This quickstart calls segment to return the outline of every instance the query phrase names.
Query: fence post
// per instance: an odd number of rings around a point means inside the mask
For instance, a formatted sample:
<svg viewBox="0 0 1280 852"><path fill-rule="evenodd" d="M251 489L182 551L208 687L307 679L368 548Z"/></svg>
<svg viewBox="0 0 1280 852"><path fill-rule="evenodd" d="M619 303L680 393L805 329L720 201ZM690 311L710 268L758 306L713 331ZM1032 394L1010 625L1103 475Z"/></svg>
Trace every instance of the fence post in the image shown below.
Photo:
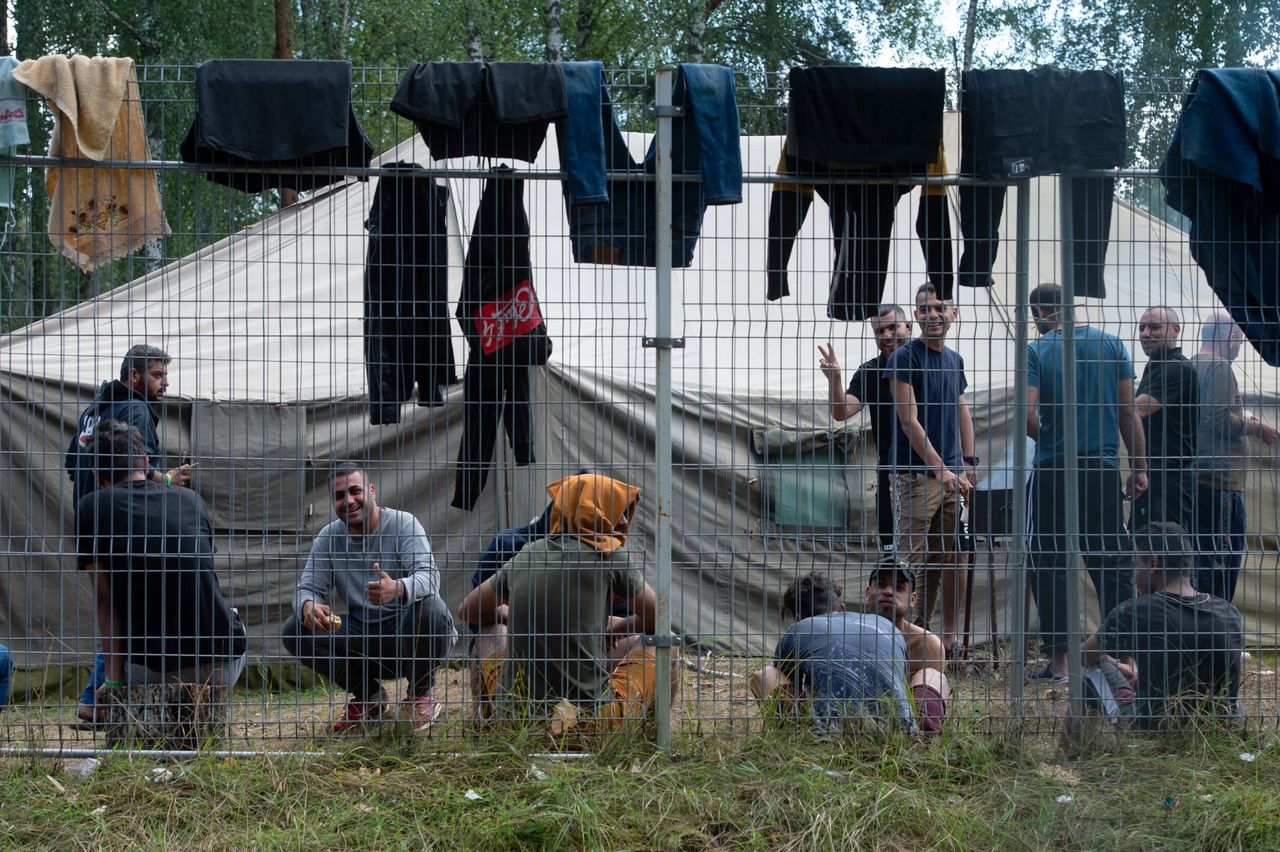
<svg viewBox="0 0 1280 852"><path fill-rule="evenodd" d="M1080 592L1079 505L1079 475L1076 406L1076 364L1074 344L1075 301L1073 263L1072 188L1070 175L1063 174L1058 177L1059 201L1061 274L1062 278L1063 410L1067 415L1063 417L1065 493L1061 497L1063 502L1066 552L1061 555L1067 574L1066 595L1067 643L1069 685L1068 732L1075 730L1083 717L1083 676L1081 650L1082 642L1082 618Z"/></svg>
<svg viewBox="0 0 1280 852"><path fill-rule="evenodd" d="M657 486L655 591L656 597L655 630L655 704L657 744L660 750L669 750L671 742L671 621L670 600L672 544L671 515L672 485L671 407L672 311L671 273L672 227L672 105L673 69L663 68L656 72L656 121L655 154L656 189L655 230L656 236L655 341L656 432L655 457Z"/></svg>
<svg viewBox="0 0 1280 852"><path fill-rule="evenodd" d="M1027 510L1026 489L1028 465L1025 425L1028 413L1027 378L1028 374L1030 181L1025 179L1016 182L1015 279L1015 356L1014 367L1015 395L1014 422L1012 430L1014 445L1013 512L1009 559L1013 570L1012 597L1012 627L1013 643L1010 670L1012 709L1014 717L1021 719L1024 713L1027 608L1027 572L1026 548Z"/></svg>

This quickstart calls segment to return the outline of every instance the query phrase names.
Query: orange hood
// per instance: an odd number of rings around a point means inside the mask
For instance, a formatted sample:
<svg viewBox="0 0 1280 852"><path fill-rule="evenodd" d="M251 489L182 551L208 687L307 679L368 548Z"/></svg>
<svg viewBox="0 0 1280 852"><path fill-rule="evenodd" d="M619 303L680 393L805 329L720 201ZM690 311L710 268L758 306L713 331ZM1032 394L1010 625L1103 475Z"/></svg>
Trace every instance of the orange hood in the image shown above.
<svg viewBox="0 0 1280 852"><path fill-rule="evenodd" d="M581 474L563 478L547 486L547 491L551 498L550 534L570 534L605 554L611 554L625 545L627 531L638 504L640 489L621 481L597 474Z"/></svg>

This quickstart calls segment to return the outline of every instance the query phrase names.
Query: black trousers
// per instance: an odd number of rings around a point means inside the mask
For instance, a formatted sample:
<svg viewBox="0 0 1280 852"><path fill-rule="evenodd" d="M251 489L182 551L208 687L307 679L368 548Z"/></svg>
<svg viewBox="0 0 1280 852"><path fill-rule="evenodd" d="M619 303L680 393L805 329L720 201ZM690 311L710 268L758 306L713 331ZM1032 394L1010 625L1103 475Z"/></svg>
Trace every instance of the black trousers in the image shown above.
<svg viewBox="0 0 1280 852"><path fill-rule="evenodd" d="M368 623L349 617L340 629L326 633L307 630L296 615L290 616L282 630L282 641L288 651L304 665L360 699L367 699L378 693L380 680L407 676L413 696L427 695L434 685L436 671L444 664L457 636L450 610L440 596L434 595L403 608L398 618Z"/></svg>
<svg viewBox="0 0 1280 852"><path fill-rule="evenodd" d="M458 453L454 494L451 505L468 511L472 510L486 485L492 462L499 421L503 425L517 465L528 465L534 461L533 418L530 397L530 368L526 366L482 361L469 364L464 375L464 430Z"/></svg>
<svg viewBox="0 0 1280 852"><path fill-rule="evenodd" d="M1135 591L1130 549L1123 521L1123 497L1119 470L1104 464L1100 459L1081 459L1078 468L1079 549L1094 586L1103 618L1118 604L1133 597ZM1066 564L1065 504L1068 480L1061 468L1036 466L1029 487L1030 542L1029 555L1031 587L1039 615L1042 644L1045 654L1066 651L1068 627L1066 608L1066 583L1075 581L1076 566Z"/></svg>

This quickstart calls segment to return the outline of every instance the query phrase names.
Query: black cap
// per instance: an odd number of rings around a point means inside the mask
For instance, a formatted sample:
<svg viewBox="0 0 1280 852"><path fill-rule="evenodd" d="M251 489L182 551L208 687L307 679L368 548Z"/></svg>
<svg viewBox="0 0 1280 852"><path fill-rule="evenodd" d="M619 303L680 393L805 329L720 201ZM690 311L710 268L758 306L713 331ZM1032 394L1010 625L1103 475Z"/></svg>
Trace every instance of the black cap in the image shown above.
<svg viewBox="0 0 1280 852"><path fill-rule="evenodd" d="M916 578L914 569L905 562L893 556L886 556L876 563L868 578L868 585L875 584L883 573L891 572L900 577L904 577L914 589Z"/></svg>

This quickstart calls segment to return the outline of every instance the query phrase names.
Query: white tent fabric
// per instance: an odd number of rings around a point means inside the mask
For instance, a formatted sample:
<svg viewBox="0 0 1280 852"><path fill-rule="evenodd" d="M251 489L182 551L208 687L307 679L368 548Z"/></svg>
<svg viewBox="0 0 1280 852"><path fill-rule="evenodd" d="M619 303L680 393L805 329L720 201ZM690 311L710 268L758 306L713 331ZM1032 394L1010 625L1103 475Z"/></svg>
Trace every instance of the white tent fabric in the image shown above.
<svg viewBox="0 0 1280 852"><path fill-rule="evenodd" d="M461 389L442 408L404 408L404 421L393 427L369 426L362 336L363 226L377 181L349 182L250 226L135 282L0 338L0 448L11 484L3 498L0 629L29 663L67 652L84 657L95 645L88 589L72 574L71 504L61 454L78 413L130 344L145 340L174 355L162 438L169 452L199 461L195 486L210 504L222 537L218 567L226 588L251 623L257 651L266 656L282 653L275 636L312 536L330 517L323 479L330 461L351 456L369 461L386 504L415 511L432 537L449 602L456 603L488 535L541 510L545 483L585 466L641 484L646 496L631 549L650 572L654 549L653 359L640 340L654 331L654 270L573 263L559 181L526 180L535 282L556 350L548 367L535 371L537 465L514 469L500 445L488 489L474 514L451 510L452 464L461 430ZM674 353L675 537L674 621L686 636L764 652L779 632L776 602L788 579L816 567L839 574L853 597L864 582L860 541L770 532L767 480L752 449L754 435L769 428L807 434L831 429L815 345L832 340L848 374L875 351L867 327L827 320L824 303L832 266L827 210L817 198L791 258L791 298L767 304L764 274L770 183L748 182L741 205L708 208L692 267L673 272L675 332L687 345ZM1114 205L1104 302L1085 300L1082 315L1136 344L1136 318L1148 304L1170 304L1182 309L1188 342L1199 333L1194 317L1216 302L1177 230L1120 201ZM1009 192L993 289L960 291L954 344L966 361L982 456L988 465L1002 455L1013 432L1014 194ZM1031 182L1030 278L1032 284L1060 279L1055 179ZM925 265L913 230L918 189L899 203L885 300L909 305ZM474 177L451 178L451 306L457 296L465 247L489 164L471 161ZM863 417L850 424L851 533L872 531L874 469ZM1278 578L1271 571L1248 579L1240 594L1258 642L1275 645ZM1277 531L1275 458L1267 451L1248 487L1254 529L1271 536ZM1274 421L1277 375L1250 352L1240 363L1241 384L1258 414ZM743 137L741 158L749 174L767 177L778 160L782 137ZM416 136L379 158L433 164ZM958 117L948 114L946 148L952 168L959 164ZM549 138L533 170L557 170L556 144ZM998 574L1001 629L1009 629L1006 569ZM979 635L988 625L985 586L974 592ZM630 133L627 144L640 156L649 139ZM455 336L455 355L465 363L463 338ZM951 190L956 253L960 230Z"/></svg>

